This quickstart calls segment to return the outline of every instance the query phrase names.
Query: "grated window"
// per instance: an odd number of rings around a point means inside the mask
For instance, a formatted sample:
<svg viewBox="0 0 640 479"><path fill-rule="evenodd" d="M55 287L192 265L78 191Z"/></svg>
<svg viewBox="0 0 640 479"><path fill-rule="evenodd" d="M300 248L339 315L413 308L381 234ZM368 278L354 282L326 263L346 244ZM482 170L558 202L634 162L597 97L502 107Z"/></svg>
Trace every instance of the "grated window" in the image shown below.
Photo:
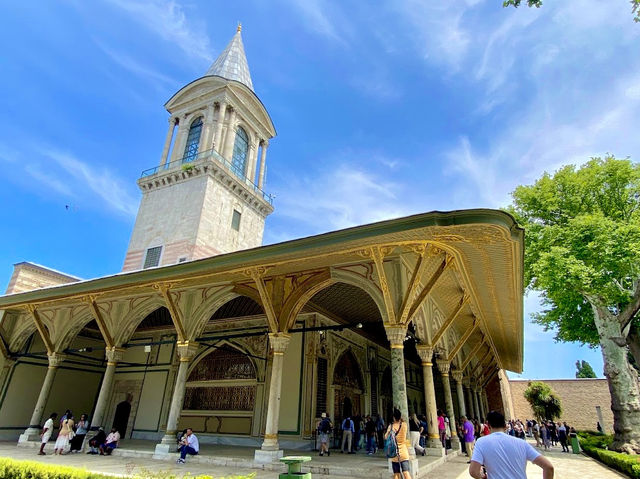
<svg viewBox="0 0 640 479"><path fill-rule="evenodd" d="M159 264L162 250L162 246L157 246L159 247L148 248L146 254L143 269L145 269L158 266Z"/></svg>
<svg viewBox="0 0 640 479"><path fill-rule="evenodd" d="M239 231L241 218L241 213L238 211L234 209L233 212L232 220L232 224L231 225L233 230Z"/></svg>

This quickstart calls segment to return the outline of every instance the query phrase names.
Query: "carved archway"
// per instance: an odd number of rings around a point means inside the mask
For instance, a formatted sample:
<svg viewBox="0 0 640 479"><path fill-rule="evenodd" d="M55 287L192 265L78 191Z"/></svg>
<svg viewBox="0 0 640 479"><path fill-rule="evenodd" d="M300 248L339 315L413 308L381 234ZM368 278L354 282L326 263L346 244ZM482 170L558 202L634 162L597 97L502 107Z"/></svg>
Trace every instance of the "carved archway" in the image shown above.
<svg viewBox="0 0 640 479"><path fill-rule="evenodd" d="M228 344L219 344L216 348L202 356L192 367L188 376L180 423L181 427L191 427L195 432L202 433L235 434L251 435L253 414L256 405L257 375L256 367L249 356Z"/></svg>
<svg viewBox="0 0 640 479"><path fill-rule="evenodd" d="M336 363L333 373L332 383L335 391L334 410L334 416L336 420L340 420L344 418L345 414L356 416L362 414L362 410L365 386L361 369L357 359L351 350L345 350Z"/></svg>

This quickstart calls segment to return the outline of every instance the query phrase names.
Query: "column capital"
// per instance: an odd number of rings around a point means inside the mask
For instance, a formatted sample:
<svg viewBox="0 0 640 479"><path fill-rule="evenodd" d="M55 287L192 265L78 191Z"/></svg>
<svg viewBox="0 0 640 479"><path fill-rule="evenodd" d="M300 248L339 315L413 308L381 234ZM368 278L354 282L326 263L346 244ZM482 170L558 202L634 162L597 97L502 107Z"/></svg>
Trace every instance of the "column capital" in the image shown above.
<svg viewBox="0 0 640 479"><path fill-rule="evenodd" d="M458 383L462 383L463 379L463 372L459 370L455 369L451 371L451 375L456 382Z"/></svg>
<svg viewBox="0 0 640 479"><path fill-rule="evenodd" d="M105 349L105 355L108 363L118 364L117 363L123 360L125 349L123 348L113 346L115 347Z"/></svg>
<svg viewBox="0 0 640 479"><path fill-rule="evenodd" d="M198 351L199 345L198 343L191 341L182 341L184 342L177 341L177 352L181 362L187 362L191 361Z"/></svg>
<svg viewBox="0 0 640 479"><path fill-rule="evenodd" d="M430 364L432 363L433 355L433 348L430 347L425 345L417 345L416 349L419 356L422 362L422 365L425 365L426 363Z"/></svg>
<svg viewBox="0 0 640 479"><path fill-rule="evenodd" d="M404 341L406 337L407 329L405 326L397 325L385 325L384 327L388 339L391 344L391 349L402 349L404 346Z"/></svg>
<svg viewBox="0 0 640 479"><path fill-rule="evenodd" d="M49 367L51 368L55 368L59 367L62 362L66 359L66 356L63 354L55 352L48 354L48 359Z"/></svg>
<svg viewBox="0 0 640 479"><path fill-rule="evenodd" d="M471 385L470 379L468 378L463 378L463 386L468 389L470 389Z"/></svg>
<svg viewBox="0 0 640 479"><path fill-rule="evenodd" d="M276 354L284 354L287 348L291 338L290 334L282 333L269 333L269 340L272 351Z"/></svg>
<svg viewBox="0 0 640 479"><path fill-rule="evenodd" d="M450 371L451 366L451 362L445 359L441 358L437 358L436 361L437 366L440 373L444 376L448 376Z"/></svg>

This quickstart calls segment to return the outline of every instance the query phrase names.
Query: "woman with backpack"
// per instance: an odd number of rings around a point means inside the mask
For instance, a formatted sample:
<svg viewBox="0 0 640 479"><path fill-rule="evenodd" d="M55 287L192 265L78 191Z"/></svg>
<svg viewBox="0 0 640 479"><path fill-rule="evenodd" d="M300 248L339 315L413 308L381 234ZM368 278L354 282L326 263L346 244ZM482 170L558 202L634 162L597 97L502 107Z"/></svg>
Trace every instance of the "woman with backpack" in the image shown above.
<svg viewBox="0 0 640 479"><path fill-rule="evenodd" d="M387 457L392 458L393 479L411 479L409 457L407 446L409 442L407 437L408 435L408 426L402 419L401 413L398 409L394 409L393 414L393 423L389 425L384 437L386 446Z"/></svg>
<svg viewBox="0 0 640 479"><path fill-rule="evenodd" d="M318 433L320 437L320 449L319 456L323 456L326 452L326 456L330 456L330 451L328 445L329 435L333 426L331 420L327 416L327 415L324 411L321 415L321 419L318 424L317 429Z"/></svg>

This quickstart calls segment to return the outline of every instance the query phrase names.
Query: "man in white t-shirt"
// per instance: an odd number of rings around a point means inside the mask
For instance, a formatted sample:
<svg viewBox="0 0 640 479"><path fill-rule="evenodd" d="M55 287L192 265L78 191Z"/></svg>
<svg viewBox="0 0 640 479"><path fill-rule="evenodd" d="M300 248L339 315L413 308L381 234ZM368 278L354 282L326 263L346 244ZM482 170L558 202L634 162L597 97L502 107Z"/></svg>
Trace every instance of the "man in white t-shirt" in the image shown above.
<svg viewBox="0 0 640 479"><path fill-rule="evenodd" d="M473 452L469 469L469 474L476 479L526 479L526 471L527 461L530 461L543 469L543 479L554 479L554 468L551 462L532 447L527 441L507 435L505 431L506 425L504 416L500 412L492 411L486 416L492 433L480 438L476 442Z"/></svg>
<svg viewBox="0 0 640 479"><path fill-rule="evenodd" d="M44 449L52 434L54 427L54 421L57 417L57 413L52 413L43 426L41 434L41 445L40 450L38 454L41 455L45 455Z"/></svg>
<svg viewBox="0 0 640 479"><path fill-rule="evenodd" d="M197 455L199 451L199 442L196 436L193 432L191 428L187 428L186 433L182 440L180 450L181 457L177 461L178 464L183 464L186 462L186 458L187 454L192 455Z"/></svg>

